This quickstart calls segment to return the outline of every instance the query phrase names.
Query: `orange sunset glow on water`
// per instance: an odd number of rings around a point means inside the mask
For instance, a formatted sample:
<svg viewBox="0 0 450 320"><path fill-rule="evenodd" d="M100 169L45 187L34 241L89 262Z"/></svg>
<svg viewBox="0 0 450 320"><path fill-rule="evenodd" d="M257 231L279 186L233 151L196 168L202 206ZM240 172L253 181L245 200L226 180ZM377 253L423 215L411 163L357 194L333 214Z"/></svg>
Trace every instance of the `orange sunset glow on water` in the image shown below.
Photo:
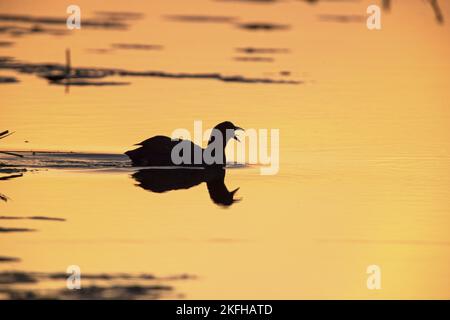
<svg viewBox="0 0 450 320"><path fill-rule="evenodd" d="M93 0L61 1L1 0L0 5L0 134L0 185L0 299L111 299L450 299L450 255L450 104L450 1L315 1L285 0L273 1L157 0L145 1ZM171 136L175 130L185 129L176 138L191 140L208 151L210 130L222 123L235 134L226 147L226 167L161 170L162 149L172 147L170 139L134 145L153 136ZM367 29L367 7L373 3L381 8L381 30ZM67 29L67 7L74 4L81 9L81 29ZM66 281L69 266L80 268L82 290L67 290ZM369 287L367 267L375 265L381 270L381 288ZM137 160L124 152L135 149ZM267 151L266 163L259 149ZM238 148L246 154L238 158Z"/></svg>

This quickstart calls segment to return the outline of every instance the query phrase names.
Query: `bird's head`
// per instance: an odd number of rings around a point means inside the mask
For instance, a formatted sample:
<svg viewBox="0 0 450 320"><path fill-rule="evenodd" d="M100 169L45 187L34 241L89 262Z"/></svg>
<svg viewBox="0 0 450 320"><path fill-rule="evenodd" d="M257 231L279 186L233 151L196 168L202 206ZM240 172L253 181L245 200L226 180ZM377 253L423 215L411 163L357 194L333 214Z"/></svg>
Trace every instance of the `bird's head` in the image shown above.
<svg viewBox="0 0 450 320"><path fill-rule="evenodd" d="M234 125L233 123L229 121L225 121L225 122L220 123L213 128L216 132L220 132L222 134L223 140L225 144L229 141L228 140L232 138L240 142L239 138L236 136L235 132L239 130L244 131L244 129L240 127ZM212 141L211 139L210 142Z"/></svg>

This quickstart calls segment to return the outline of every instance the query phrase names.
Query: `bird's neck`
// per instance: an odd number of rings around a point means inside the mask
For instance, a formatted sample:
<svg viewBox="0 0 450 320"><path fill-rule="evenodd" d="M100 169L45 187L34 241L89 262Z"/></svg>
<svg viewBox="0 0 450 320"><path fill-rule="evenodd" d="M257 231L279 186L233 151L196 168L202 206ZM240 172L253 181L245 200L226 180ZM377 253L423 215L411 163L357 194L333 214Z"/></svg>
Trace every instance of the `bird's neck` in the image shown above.
<svg viewBox="0 0 450 320"><path fill-rule="evenodd" d="M225 150L227 144L227 140L223 140L220 142L215 142L214 137L212 137L208 142L208 144L205 151L206 151L208 155L209 155L215 159L215 164L218 164L224 166L226 165L226 161Z"/></svg>

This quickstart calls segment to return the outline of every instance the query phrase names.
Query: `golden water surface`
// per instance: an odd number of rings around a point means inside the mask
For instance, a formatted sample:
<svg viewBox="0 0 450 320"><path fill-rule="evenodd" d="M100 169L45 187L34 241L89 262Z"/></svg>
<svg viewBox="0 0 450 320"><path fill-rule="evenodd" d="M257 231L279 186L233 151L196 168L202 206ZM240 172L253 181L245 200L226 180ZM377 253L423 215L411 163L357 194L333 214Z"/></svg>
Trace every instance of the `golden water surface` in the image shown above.
<svg viewBox="0 0 450 320"><path fill-rule="evenodd" d="M68 265L78 265L86 273L151 273L157 275L190 274L195 278L175 283L176 291L188 298L308 299L313 298L450 298L450 138L449 134L450 118L450 1L439 1L446 22L437 24L432 9L426 1L393 1L390 12L382 11L382 30L369 31L364 20L345 23L320 19L323 14L364 16L371 1L310 3L303 1L282 1L269 4L206 0L184 1L107 1L77 0L83 18L92 17L97 10L143 12L144 18L132 22L126 31L82 28L63 36L34 34L17 37L1 34L1 39L15 42L12 47L0 47L0 55L32 63L64 63L64 49L71 48L73 67L97 67L196 73L217 72L227 75L299 80L298 85L236 83L205 79L172 79L136 77L114 79L132 82L127 86L72 86L67 94L63 86L51 85L34 74L17 73L11 69L0 70L0 75L17 77L21 83L0 85L0 129L17 132L0 142L2 150L37 150L124 153L135 143L156 134L169 135L175 128L193 129L193 120L202 120L205 129L227 119L244 128L280 129L280 169L277 175L261 176L257 166L227 170L226 183L243 200L226 209L211 203L205 184L190 189L157 194L136 187L127 170L85 170L51 169L24 173L24 177L0 182L0 191L11 199L0 203L0 216L51 216L65 218L66 222L0 220L2 227L34 228L36 232L0 233L0 255L21 258L20 262L0 264L0 270L64 272ZM64 17L70 1L17 1L0 1L0 13ZM291 25L288 30L248 31L229 23L184 22L166 18L168 15L234 16L239 22L267 22ZM237 47L287 48L290 52L273 55L275 62L243 62L234 60ZM114 50L101 54L89 49L110 48L111 43L141 43L162 45L162 50ZM375 263L382 271L382 290L368 290L366 268ZM279 76L286 69L290 76Z"/></svg>

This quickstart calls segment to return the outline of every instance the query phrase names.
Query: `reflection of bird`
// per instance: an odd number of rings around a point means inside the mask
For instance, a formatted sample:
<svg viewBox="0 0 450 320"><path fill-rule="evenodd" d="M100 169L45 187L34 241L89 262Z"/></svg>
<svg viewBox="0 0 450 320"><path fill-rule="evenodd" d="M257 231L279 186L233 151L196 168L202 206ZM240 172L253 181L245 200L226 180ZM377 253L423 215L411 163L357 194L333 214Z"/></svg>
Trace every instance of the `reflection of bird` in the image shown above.
<svg viewBox="0 0 450 320"><path fill-rule="evenodd" d="M218 205L226 207L230 206L234 203L240 201L240 199L234 199L234 195L239 188L232 191L228 190L224 182L225 174L225 169L212 166L207 166L209 167L196 169L188 168L179 168L165 169L157 168L143 169L136 172L131 176L139 183L137 185L142 188L157 193L161 193L173 190L188 189L204 182L206 182L209 194L212 201Z"/></svg>
<svg viewBox="0 0 450 320"><path fill-rule="evenodd" d="M228 141L232 138L239 141L235 133L236 130L244 130L228 121L219 124L212 131L211 136L208 142L208 146L204 149L188 140L177 139L173 140L165 136L154 136L138 144L139 148L125 152L126 155L131 159L134 166L192 166L219 165L226 166L225 149ZM173 154L179 155L181 160L174 161ZM190 151L190 154L184 154L185 151ZM215 153L222 151L221 155ZM208 161L204 160L210 156Z"/></svg>
<svg viewBox="0 0 450 320"><path fill-rule="evenodd" d="M212 201L217 204L223 206L230 206L234 203L239 201L242 199L234 199L234 194L240 189L238 188L231 191L228 190L224 182L225 174L225 170L221 169L221 170L216 172L216 176L212 179L210 179L206 182L209 194Z"/></svg>

